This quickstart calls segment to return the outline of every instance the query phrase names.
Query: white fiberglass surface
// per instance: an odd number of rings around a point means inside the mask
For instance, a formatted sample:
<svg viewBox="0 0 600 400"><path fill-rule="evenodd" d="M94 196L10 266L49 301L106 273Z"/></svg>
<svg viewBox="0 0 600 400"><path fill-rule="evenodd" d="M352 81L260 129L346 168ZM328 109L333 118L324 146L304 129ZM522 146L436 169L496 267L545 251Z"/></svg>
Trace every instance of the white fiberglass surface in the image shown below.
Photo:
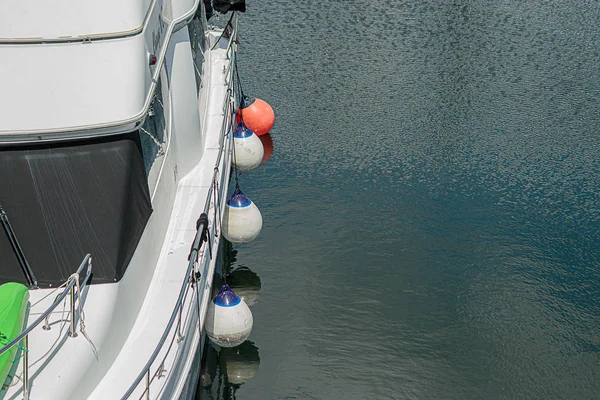
<svg viewBox="0 0 600 400"><path fill-rule="evenodd" d="M50 38L88 36L126 32L134 30L142 25L150 0L31 0L27 1L19 0L3 0L0 15L0 39L15 39Z"/></svg>
<svg viewBox="0 0 600 400"><path fill-rule="evenodd" d="M29 131L65 130L113 123L134 117L143 111L150 78L148 59L143 36L139 35L131 38L87 43L32 45L0 45L0 75L2 122L0 133L8 134Z"/></svg>
<svg viewBox="0 0 600 400"><path fill-rule="evenodd" d="M71 398L77 382L96 361L95 349L101 350L106 344L107 334L112 327L112 313L116 306L118 284L105 284L103 285L93 285L84 291L84 327L90 341L81 333L81 324L78 325L76 337L69 337L69 297L67 296L64 303L58 306L48 319L50 330L42 329L41 324L29 334L29 368L30 384L32 395L37 392L36 398L61 399ZM32 305L28 322L30 324L51 305L59 291L55 294L51 288L31 291L30 301ZM22 364L20 363L5 399L22 399Z"/></svg>

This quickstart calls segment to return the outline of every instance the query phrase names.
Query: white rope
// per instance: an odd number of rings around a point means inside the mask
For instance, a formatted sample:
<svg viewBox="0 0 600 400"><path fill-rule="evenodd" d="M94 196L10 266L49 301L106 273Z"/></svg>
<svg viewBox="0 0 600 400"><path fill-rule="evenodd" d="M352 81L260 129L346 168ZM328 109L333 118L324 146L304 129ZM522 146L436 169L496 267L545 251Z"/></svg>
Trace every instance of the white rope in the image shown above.
<svg viewBox="0 0 600 400"><path fill-rule="evenodd" d="M149 136L159 148L161 150L158 152L163 151L163 144L149 132L145 129L142 127L140 127L140 130Z"/></svg>
<svg viewBox="0 0 600 400"><path fill-rule="evenodd" d="M30 306L31 309L41 302L51 295L57 291L61 288L65 287L68 284L69 280L68 280L62 284L49 293L45 296Z"/></svg>
<svg viewBox="0 0 600 400"><path fill-rule="evenodd" d="M158 96L157 94L155 98L156 99L163 109L164 111L164 106L162 101Z"/></svg>
<svg viewBox="0 0 600 400"><path fill-rule="evenodd" d="M83 310L82 301L82 295L80 287L79 278L79 274L75 273L70 277L75 277L75 284L77 289L78 299L78 305L80 321L79 320L80 327L80 331L86 339L91 346L94 355L97 361L99 360L98 352L96 347L93 342L88 335L86 331L85 324L85 314ZM74 316L71 317L74 318Z"/></svg>

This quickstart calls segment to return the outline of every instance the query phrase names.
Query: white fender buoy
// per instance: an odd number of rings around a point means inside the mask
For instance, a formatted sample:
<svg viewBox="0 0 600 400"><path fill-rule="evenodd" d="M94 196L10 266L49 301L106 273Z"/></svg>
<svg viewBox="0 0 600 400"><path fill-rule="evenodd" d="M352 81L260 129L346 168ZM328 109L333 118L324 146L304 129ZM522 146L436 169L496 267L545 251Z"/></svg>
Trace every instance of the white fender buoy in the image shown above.
<svg viewBox="0 0 600 400"><path fill-rule="evenodd" d="M259 235L262 228L262 216L256 205L247 197L243 194L239 188L236 189L229 200L228 200L224 210L223 219L222 232L226 239L232 243L239 244L247 243L253 240Z"/></svg>
<svg viewBox="0 0 600 400"><path fill-rule="evenodd" d="M249 307L251 307L258 303L260 297L261 281L259 276L253 271L247 267L241 266L234 270L227 276L227 280L230 286L236 293L239 296L244 300Z"/></svg>
<svg viewBox="0 0 600 400"><path fill-rule="evenodd" d="M238 346L233 348L225 348L220 350L219 357L223 359L227 376L228 383L235 385L241 385L256 377L259 371L260 359L258 348L250 341L248 340Z"/></svg>
<svg viewBox="0 0 600 400"><path fill-rule="evenodd" d="M239 345L247 339L251 332L253 325L253 317L249 308L243 300L234 293L228 285L223 285L215 298L209 303L207 311L205 326L206 332L211 341L222 347L234 347Z"/></svg>
<svg viewBox="0 0 600 400"><path fill-rule="evenodd" d="M264 148L261 141L255 133L251 130L242 122L241 122L234 132L234 144L233 161L236 168L240 171L245 172L253 170L260 165L264 155Z"/></svg>

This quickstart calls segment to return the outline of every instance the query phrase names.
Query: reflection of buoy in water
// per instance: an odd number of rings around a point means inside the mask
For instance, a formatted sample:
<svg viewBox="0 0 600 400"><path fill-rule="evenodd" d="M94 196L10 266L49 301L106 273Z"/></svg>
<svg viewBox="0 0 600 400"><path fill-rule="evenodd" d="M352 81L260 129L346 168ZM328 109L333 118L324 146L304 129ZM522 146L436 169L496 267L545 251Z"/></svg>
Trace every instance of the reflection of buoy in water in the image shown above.
<svg viewBox="0 0 600 400"><path fill-rule="evenodd" d="M258 349L253 342L248 340L238 346L233 348L222 348L219 354L220 360L224 361L228 383L235 385L241 385L251 379L256 377L258 373L260 362L260 358Z"/></svg>
<svg viewBox="0 0 600 400"><path fill-rule="evenodd" d="M234 347L242 343L247 339L251 332L253 324L253 317L249 308L243 300L233 292L228 285L223 285L217 295L209 304L207 311L205 326L208 337L216 344L222 347Z"/></svg>
<svg viewBox="0 0 600 400"><path fill-rule="evenodd" d="M273 141L271 135L267 133L267 134L260 136L259 137L262 143L264 151L264 154L261 162L263 163L269 160L271 157L273 153Z"/></svg>
<svg viewBox="0 0 600 400"><path fill-rule="evenodd" d="M235 293L243 299L250 308L258 302L260 297L261 281L259 276L253 271L245 266L241 266L230 273L227 277L227 282Z"/></svg>
<svg viewBox="0 0 600 400"><path fill-rule="evenodd" d="M259 210L253 202L249 199L237 188L232 195L225 206L223 218L222 232L226 239L233 243L240 244L249 242L255 239L259 234L262 228L262 216Z"/></svg>
<svg viewBox="0 0 600 400"><path fill-rule="evenodd" d="M266 102L257 98L251 98L247 96L244 96L238 112L237 121L243 120L247 127L251 129L256 134L259 136L265 135L270 131L274 124L275 116L272 107Z"/></svg>
<svg viewBox="0 0 600 400"><path fill-rule="evenodd" d="M239 171L246 172L255 169L262 161L264 153L263 145L257 135L242 122L239 125L234 132L234 146L233 161L235 166Z"/></svg>

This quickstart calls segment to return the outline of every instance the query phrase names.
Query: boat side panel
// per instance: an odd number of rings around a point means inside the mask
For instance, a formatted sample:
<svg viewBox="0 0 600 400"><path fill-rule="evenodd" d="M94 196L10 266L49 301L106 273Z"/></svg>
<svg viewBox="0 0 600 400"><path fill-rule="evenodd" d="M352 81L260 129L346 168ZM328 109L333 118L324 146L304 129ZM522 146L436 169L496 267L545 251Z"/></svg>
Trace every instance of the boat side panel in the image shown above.
<svg viewBox="0 0 600 400"><path fill-rule="evenodd" d="M178 95L173 97L174 129L176 133L173 146L178 155L177 172L182 177L188 174L190 170L196 166L198 159L202 157L204 145L204 137L201 133L200 117L197 105L198 95L196 91L195 78L195 72L189 38L188 28L186 27L173 34L167 54L167 68L171 81L172 91Z"/></svg>
<svg viewBox="0 0 600 400"><path fill-rule="evenodd" d="M123 394L147 361L167 323L183 280L183 274L186 268L189 245L195 233L194 226L208 189L206 183L189 191L176 186L191 169L202 168L202 176L208 179L213 170L215 159L203 157L203 140L200 134L200 125L193 65L188 30L184 28L173 35L166 58L172 105L172 126L169 162L161 177L155 200L155 211L149 223L149 230L154 218L161 218L160 227L162 233L170 232L167 237L157 235L140 246L136 254L145 252L140 249L160 250L160 256L153 254L153 260L141 254L136 269L129 268L120 284L118 304L123 304L126 309L118 311L115 321L125 331L118 339L120 345L111 350L111 366L89 397L93 399L116 398ZM172 196L178 196L174 205Z"/></svg>

